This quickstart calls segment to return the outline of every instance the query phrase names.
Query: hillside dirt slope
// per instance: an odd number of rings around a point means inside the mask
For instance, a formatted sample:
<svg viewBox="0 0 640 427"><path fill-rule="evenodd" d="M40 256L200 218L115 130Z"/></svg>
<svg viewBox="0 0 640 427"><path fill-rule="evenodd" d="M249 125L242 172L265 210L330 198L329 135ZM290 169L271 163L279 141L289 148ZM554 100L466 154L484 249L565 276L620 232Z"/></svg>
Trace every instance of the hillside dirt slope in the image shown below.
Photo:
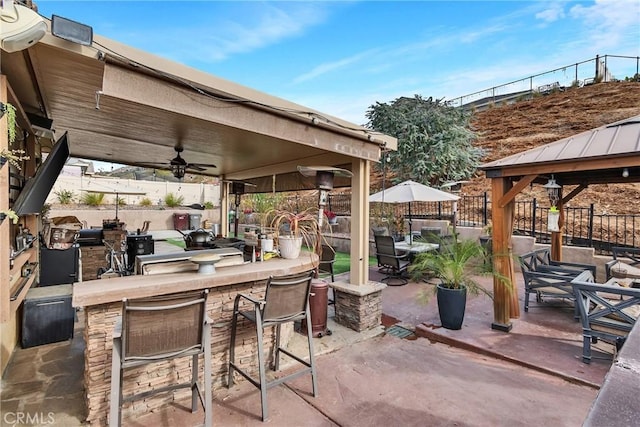
<svg viewBox="0 0 640 427"><path fill-rule="evenodd" d="M487 150L487 156L483 159L483 163L495 160L617 121L634 116L640 115L640 82L613 82L592 85L580 88L574 88L509 105L494 107L474 114L472 126L479 136L477 145ZM636 184L592 185L571 201L569 206L587 206L594 202L597 213L640 213L640 185ZM490 193L490 182L481 172L471 182L463 186L463 194L468 195L478 195L486 191ZM547 197L537 188L523 192L518 198Z"/></svg>

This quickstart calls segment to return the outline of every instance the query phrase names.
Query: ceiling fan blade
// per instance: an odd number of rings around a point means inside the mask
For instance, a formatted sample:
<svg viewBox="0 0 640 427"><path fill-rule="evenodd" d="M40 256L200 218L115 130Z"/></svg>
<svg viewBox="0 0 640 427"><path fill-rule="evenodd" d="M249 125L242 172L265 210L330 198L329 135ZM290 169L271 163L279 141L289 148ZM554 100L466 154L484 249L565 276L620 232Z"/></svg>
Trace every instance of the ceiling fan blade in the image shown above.
<svg viewBox="0 0 640 427"><path fill-rule="evenodd" d="M190 166L202 167L209 168L214 168L218 167L214 164L200 163L189 163Z"/></svg>
<svg viewBox="0 0 640 427"><path fill-rule="evenodd" d="M186 169L189 169L199 171L204 171L207 169L193 164L187 164L186 167Z"/></svg>
<svg viewBox="0 0 640 427"><path fill-rule="evenodd" d="M256 187L257 187L257 185L253 183L247 181L237 180L222 180L222 182L227 183L232 183L243 184L247 186Z"/></svg>
<svg viewBox="0 0 640 427"><path fill-rule="evenodd" d="M134 166L135 166L154 169L155 168L167 168L171 165L168 162L164 163L159 162L157 163L135 163Z"/></svg>
<svg viewBox="0 0 640 427"><path fill-rule="evenodd" d="M214 168L218 167L214 164L198 163L189 163L189 167L202 168Z"/></svg>

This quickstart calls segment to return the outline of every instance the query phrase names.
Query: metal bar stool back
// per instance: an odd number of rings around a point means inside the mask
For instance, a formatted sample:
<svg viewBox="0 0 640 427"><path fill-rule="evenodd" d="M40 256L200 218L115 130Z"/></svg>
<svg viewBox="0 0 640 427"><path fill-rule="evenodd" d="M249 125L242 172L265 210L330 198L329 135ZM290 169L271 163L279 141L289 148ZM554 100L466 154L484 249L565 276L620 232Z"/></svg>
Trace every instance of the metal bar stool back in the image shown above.
<svg viewBox="0 0 640 427"><path fill-rule="evenodd" d="M110 426L120 426L122 403L144 398L151 395L182 388L192 388L192 413L197 411L199 398L205 411L205 426L212 426L211 353L211 331L206 306L208 291L204 290L141 299L123 300L123 312L115 327L113 341L110 410ZM124 370L133 367L187 356L191 356L191 379L184 382L151 389L124 396L123 389ZM204 377L201 383L198 379L199 371L198 367L200 354L204 357Z"/></svg>
<svg viewBox="0 0 640 427"><path fill-rule="evenodd" d="M311 319L309 307L309 297L314 271L288 276L270 277L267 282L264 300L259 300L244 294L237 294L234 303L230 348L228 378L227 386L231 387L234 383L233 372L238 372L252 384L260 390L262 411L261 417L264 422L268 417L267 395L267 389L305 374L311 373L313 396L317 396L317 381L313 347L312 328L308 327L307 331L309 362L303 359L280 346L281 330L281 325L290 322L306 319L307 325L311 325ZM253 378L246 370L240 367L236 361L235 352L239 316L254 324L256 329L258 352L258 379ZM264 329L271 326L276 326L273 370L278 372L281 352L285 354L301 364L302 368L292 373L274 380L266 380L264 341ZM242 311L240 306L240 302L250 305L251 310Z"/></svg>

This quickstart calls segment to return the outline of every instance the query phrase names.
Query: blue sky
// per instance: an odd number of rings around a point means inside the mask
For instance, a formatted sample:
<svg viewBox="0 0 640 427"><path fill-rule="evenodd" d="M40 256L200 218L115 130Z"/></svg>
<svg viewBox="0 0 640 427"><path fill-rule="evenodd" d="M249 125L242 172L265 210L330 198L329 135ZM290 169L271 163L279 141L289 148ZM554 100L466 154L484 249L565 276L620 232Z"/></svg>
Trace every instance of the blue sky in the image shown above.
<svg viewBox="0 0 640 427"><path fill-rule="evenodd" d="M365 112L375 102L390 102L398 97L418 94L447 100L557 68L591 59L598 55L640 56L640 0L559 1L340 1L318 2L296 1L273 2L265 1L55 1L39 0L37 4L42 15L48 17L54 14L92 26L95 33L176 61L238 83L359 124L366 123ZM635 74L635 60L611 63L615 77L623 78ZM570 69L561 73L560 78L573 75Z"/></svg>

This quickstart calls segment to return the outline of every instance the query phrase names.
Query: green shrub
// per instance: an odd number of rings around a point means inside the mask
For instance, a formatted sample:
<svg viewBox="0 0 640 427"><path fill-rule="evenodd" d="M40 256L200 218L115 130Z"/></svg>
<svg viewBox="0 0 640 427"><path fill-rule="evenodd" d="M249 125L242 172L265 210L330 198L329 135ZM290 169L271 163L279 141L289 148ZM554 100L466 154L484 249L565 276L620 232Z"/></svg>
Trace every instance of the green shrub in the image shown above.
<svg viewBox="0 0 640 427"><path fill-rule="evenodd" d="M148 207L152 205L152 202L150 198L146 197L145 197L140 200L139 205L142 206Z"/></svg>
<svg viewBox="0 0 640 427"><path fill-rule="evenodd" d="M75 196L74 192L70 190L61 190L54 192L56 196L59 203L65 205L70 204L74 201Z"/></svg>
<svg viewBox="0 0 640 427"><path fill-rule="evenodd" d="M103 204L104 202L104 197L105 197L104 193L95 193L87 192L80 199L81 203L91 206L99 206Z"/></svg>
<svg viewBox="0 0 640 427"><path fill-rule="evenodd" d="M113 201L119 205L117 206L123 206L127 204L125 199L119 196Z"/></svg>
<svg viewBox="0 0 640 427"><path fill-rule="evenodd" d="M204 203L205 210L206 209L213 209L214 207L214 206L213 202L208 201Z"/></svg>
<svg viewBox="0 0 640 427"><path fill-rule="evenodd" d="M183 204L184 198L183 196L176 196L172 193L168 193L164 198L164 201L167 207L177 207Z"/></svg>

